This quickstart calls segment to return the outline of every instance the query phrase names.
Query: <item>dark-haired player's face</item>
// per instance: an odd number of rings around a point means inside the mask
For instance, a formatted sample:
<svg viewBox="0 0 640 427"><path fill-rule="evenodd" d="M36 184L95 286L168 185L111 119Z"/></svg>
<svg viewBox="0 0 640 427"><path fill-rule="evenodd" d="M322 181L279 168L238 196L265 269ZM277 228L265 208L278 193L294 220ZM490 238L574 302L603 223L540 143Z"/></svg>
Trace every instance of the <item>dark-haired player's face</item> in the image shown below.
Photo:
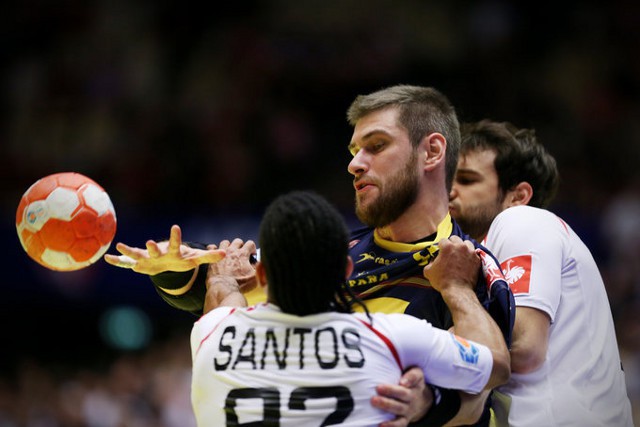
<svg viewBox="0 0 640 427"><path fill-rule="evenodd" d="M500 191L498 177L494 166L495 154L492 150L474 150L460 156L457 169L450 196L449 208L452 216L459 224L464 232L478 240L482 240L486 234L493 219L503 210L504 193Z"/></svg>
<svg viewBox="0 0 640 427"><path fill-rule="evenodd" d="M363 223L373 227L382 227L390 224L400 217L417 199L419 184L418 156L409 139L406 130L396 124L397 111L393 109L385 109L370 114L359 120L354 129L354 133L349 148L353 157L348 167L349 172L354 176L356 214Z"/></svg>

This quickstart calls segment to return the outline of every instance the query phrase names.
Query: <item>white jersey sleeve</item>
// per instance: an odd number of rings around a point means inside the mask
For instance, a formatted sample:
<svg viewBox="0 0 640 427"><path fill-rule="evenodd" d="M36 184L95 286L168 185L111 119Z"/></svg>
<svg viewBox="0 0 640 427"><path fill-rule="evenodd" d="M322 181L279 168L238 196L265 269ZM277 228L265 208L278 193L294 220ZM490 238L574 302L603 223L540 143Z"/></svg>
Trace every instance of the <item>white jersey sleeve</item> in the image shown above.
<svg viewBox="0 0 640 427"><path fill-rule="evenodd" d="M506 279L512 289L517 306L532 307L547 313L553 323L560 301L562 288L561 280L565 248L569 232L563 221L551 212L526 206L519 206L507 209L498 215L493 221L484 243L500 261Z"/></svg>
<svg viewBox="0 0 640 427"><path fill-rule="evenodd" d="M373 328L384 330L396 348L403 369L413 366L418 366L423 370L426 382L435 385L451 389L457 389L474 394L479 393L488 382L493 366L493 360L491 352L486 346L463 338L446 331L434 327L424 320L401 314L373 314Z"/></svg>

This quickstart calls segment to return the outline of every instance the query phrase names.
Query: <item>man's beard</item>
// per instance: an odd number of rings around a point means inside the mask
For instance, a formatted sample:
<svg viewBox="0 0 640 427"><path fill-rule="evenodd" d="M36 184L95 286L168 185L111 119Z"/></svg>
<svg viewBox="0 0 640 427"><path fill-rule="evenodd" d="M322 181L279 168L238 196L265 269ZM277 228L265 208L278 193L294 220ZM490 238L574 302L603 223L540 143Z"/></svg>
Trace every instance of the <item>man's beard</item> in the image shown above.
<svg viewBox="0 0 640 427"><path fill-rule="evenodd" d="M503 210L501 205L502 201L500 198L490 204L478 205L465 209L464 215L454 215L454 218L460 226L463 232L464 232L479 242L485 237L494 218Z"/></svg>
<svg viewBox="0 0 640 427"><path fill-rule="evenodd" d="M360 221L371 227L377 228L387 226L396 220L416 201L419 187L419 179L416 172L416 162L417 156L415 150L407 163L393 176L382 185L378 186L379 192L378 198L370 203L367 207L361 205L356 196L356 214Z"/></svg>

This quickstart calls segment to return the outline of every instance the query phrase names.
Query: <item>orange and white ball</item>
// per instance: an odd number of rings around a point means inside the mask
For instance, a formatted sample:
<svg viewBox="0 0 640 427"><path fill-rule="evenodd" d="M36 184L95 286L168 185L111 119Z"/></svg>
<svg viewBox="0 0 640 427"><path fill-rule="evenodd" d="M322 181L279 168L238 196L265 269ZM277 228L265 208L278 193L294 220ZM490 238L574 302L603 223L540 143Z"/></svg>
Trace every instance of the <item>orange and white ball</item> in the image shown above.
<svg viewBox="0 0 640 427"><path fill-rule="evenodd" d="M116 216L114 207L107 192L93 180L81 174L73 172L64 172L47 176L34 183L22 196L16 214L16 227L19 239L24 249L31 258L46 268L57 271L70 271L82 269L96 262L108 249L115 235L116 229Z"/></svg>

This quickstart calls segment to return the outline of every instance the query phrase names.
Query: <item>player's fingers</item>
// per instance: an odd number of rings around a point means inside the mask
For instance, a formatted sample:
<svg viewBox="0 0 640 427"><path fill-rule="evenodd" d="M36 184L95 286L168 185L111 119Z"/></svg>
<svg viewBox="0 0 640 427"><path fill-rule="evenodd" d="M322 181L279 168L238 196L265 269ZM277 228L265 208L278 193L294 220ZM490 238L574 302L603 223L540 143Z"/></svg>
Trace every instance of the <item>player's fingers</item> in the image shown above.
<svg viewBox="0 0 640 427"><path fill-rule="evenodd" d="M424 376L423 372L420 368L412 367L405 372L404 372L399 382L400 385L406 387L410 388L420 384L420 383L424 381Z"/></svg>
<svg viewBox="0 0 640 427"><path fill-rule="evenodd" d="M470 252L475 252L475 247L473 243L469 240L466 240L465 239L464 244Z"/></svg>
<svg viewBox="0 0 640 427"><path fill-rule="evenodd" d="M438 251L442 253L442 252L446 252L449 247L453 244L449 239L445 238L444 238L440 240L437 245L438 247Z"/></svg>
<svg viewBox="0 0 640 427"><path fill-rule="evenodd" d="M103 257L104 261L111 265L118 266L118 257L120 256L109 254L105 254Z"/></svg>
<svg viewBox="0 0 640 427"><path fill-rule="evenodd" d="M123 249L124 251L129 250L133 248L125 244L120 242L119 242L115 245L116 250L117 250L122 253Z"/></svg>
<svg viewBox="0 0 640 427"><path fill-rule="evenodd" d="M147 255L147 251L139 248L131 247L123 243L116 243L116 250L122 254L130 257L136 259L148 256Z"/></svg>
<svg viewBox="0 0 640 427"><path fill-rule="evenodd" d="M423 275L426 279L427 278L434 262L429 262L423 269Z"/></svg>
<svg viewBox="0 0 640 427"><path fill-rule="evenodd" d="M376 388L377 395L386 398L394 400L404 404L411 398L411 393L409 388L402 386L398 385L386 384L379 384Z"/></svg>
<svg viewBox="0 0 640 427"><path fill-rule="evenodd" d="M216 263L225 258L226 254L226 250L222 249L216 249L214 250L210 250L203 256L198 259L199 263L206 264Z"/></svg>
<svg viewBox="0 0 640 427"><path fill-rule="evenodd" d="M462 240L459 236L455 235L451 235L448 239L450 242L457 243L462 242Z"/></svg>
<svg viewBox="0 0 640 427"><path fill-rule="evenodd" d="M131 269L135 267L137 263L135 260L127 256L123 255L118 256L114 255L106 254L104 257L105 261L111 265L118 266L116 267Z"/></svg>
<svg viewBox="0 0 640 427"><path fill-rule="evenodd" d="M383 422L378 425L380 427L405 427L409 425L409 421L404 417L399 417L393 420Z"/></svg>
<svg viewBox="0 0 640 427"><path fill-rule="evenodd" d="M249 240L245 242L245 248L248 252L250 254L255 254L257 250L257 247L254 241L253 240Z"/></svg>
<svg viewBox="0 0 640 427"><path fill-rule="evenodd" d="M146 242L146 248L150 258L156 258L160 256L161 252L156 242L152 240L150 240Z"/></svg>
<svg viewBox="0 0 640 427"><path fill-rule="evenodd" d="M222 240L219 245L219 248L222 249L227 249L230 245L230 241L228 240Z"/></svg>
<svg viewBox="0 0 640 427"><path fill-rule="evenodd" d="M242 248L244 244L244 242L243 240L239 238L236 238L231 242L230 247L237 248Z"/></svg>
<svg viewBox="0 0 640 427"><path fill-rule="evenodd" d="M179 252L182 241L181 228L177 225L173 225L170 230L169 247L169 252L175 253Z"/></svg>
<svg viewBox="0 0 640 427"><path fill-rule="evenodd" d="M409 425L409 421L405 414L406 414L408 409L407 405L400 404L399 402L379 396L373 396L370 401L372 406L379 409L396 416L395 418L379 424L380 427L405 427Z"/></svg>
<svg viewBox="0 0 640 427"><path fill-rule="evenodd" d="M370 401L372 406L379 409L397 416L405 416L408 410L408 405L402 402L392 399L378 395L372 397Z"/></svg>

